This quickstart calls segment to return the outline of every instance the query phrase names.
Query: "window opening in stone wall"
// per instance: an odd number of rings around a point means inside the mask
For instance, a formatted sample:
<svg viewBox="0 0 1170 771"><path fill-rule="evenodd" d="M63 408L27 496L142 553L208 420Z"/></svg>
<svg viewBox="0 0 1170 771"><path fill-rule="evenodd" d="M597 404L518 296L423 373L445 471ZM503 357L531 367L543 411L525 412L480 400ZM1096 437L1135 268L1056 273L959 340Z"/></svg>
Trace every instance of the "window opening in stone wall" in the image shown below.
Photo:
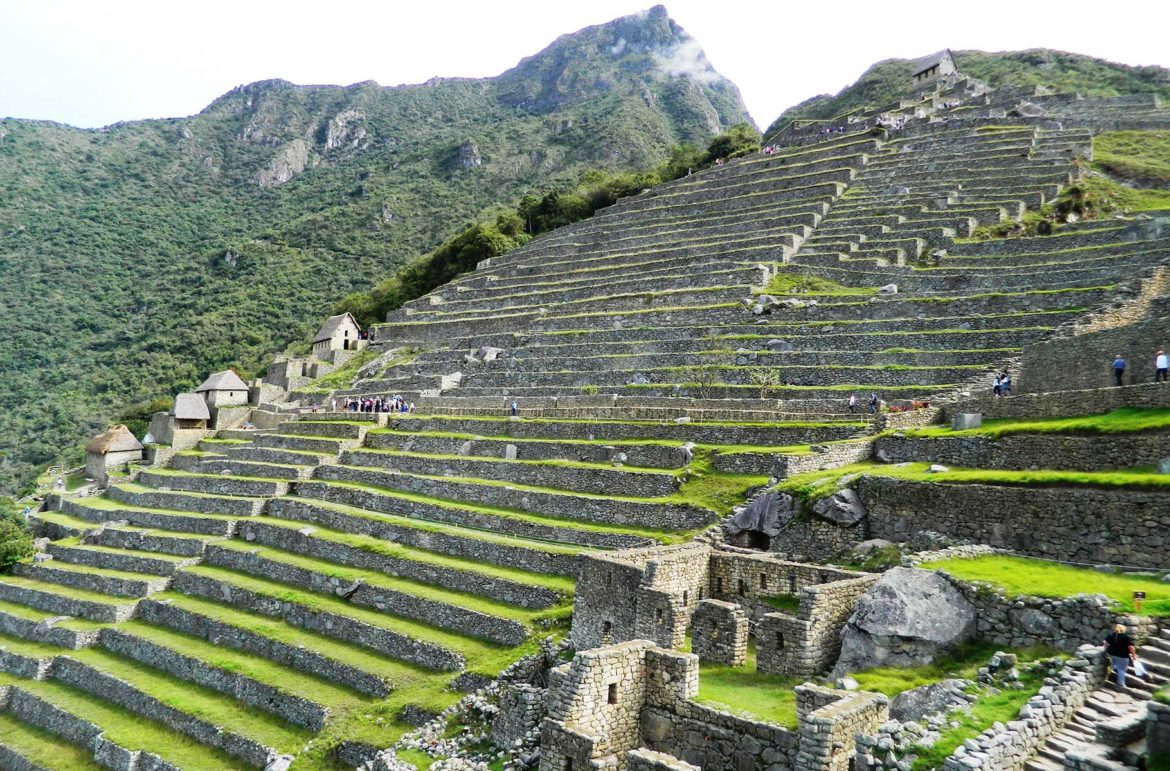
<svg viewBox="0 0 1170 771"><path fill-rule="evenodd" d="M777 649L782 650L785 645L784 637L783 633L777 632L776 635L776 645Z"/></svg>
<svg viewBox="0 0 1170 771"><path fill-rule="evenodd" d="M760 589L765 590L768 588L768 582L766 573L761 573L759 576Z"/></svg>
<svg viewBox="0 0 1170 771"><path fill-rule="evenodd" d="M570 755L570 757L565 757L563 763L562 767L563 771L573 771L574 765L573 759Z"/></svg>
<svg viewBox="0 0 1170 771"><path fill-rule="evenodd" d="M716 577L716 593L722 594L724 590L723 585L723 581L722 577Z"/></svg>
<svg viewBox="0 0 1170 771"><path fill-rule="evenodd" d="M664 613L662 608L656 608L655 613L655 619L657 623L661 623L664 617Z"/></svg>
<svg viewBox="0 0 1170 771"><path fill-rule="evenodd" d="M710 638L713 640L717 640L719 636L719 631L718 624L714 621L712 621L710 629Z"/></svg>
<svg viewBox="0 0 1170 771"><path fill-rule="evenodd" d="M606 587L612 585L612 572L607 572L605 578Z"/></svg>
<svg viewBox="0 0 1170 771"><path fill-rule="evenodd" d="M682 597L682 603L684 607L689 606L689 592L684 589Z"/></svg>
<svg viewBox="0 0 1170 771"><path fill-rule="evenodd" d="M617 683L612 683L608 685L607 703L612 705L617 704Z"/></svg>
<svg viewBox="0 0 1170 771"><path fill-rule="evenodd" d="M788 577L789 587L789 594L795 594L796 592L797 582L795 573L790 573Z"/></svg>
<svg viewBox="0 0 1170 771"><path fill-rule="evenodd" d="M738 580L738 594L741 596L746 596L747 592L747 582L742 578Z"/></svg>
<svg viewBox="0 0 1170 771"><path fill-rule="evenodd" d="M611 638L612 622L608 621L603 621L602 626L602 644L608 644Z"/></svg>

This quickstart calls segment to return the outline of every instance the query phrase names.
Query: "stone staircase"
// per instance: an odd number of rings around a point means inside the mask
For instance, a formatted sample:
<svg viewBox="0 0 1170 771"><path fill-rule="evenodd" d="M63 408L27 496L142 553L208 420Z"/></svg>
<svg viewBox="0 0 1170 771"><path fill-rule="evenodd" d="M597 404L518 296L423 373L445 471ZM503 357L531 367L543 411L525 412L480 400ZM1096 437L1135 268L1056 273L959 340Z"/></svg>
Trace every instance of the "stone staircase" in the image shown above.
<svg viewBox="0 0 1170 771"><path fill-rule="evenodd" d="M1147 668L1147 677L1138 679L1131 671L1127 676L1127 687L1119 690L1113 681L1092 693L1084 706L1077 710L1063 728L1048 738L1043 747L1025 765L1026 771L1054 771L1067 768L1090 768L1105 771L1135 771L1143 766L1141 759L1145 748L1146 705L1156 691L1170 683L1170 630L1160 629L1138 652Z"/></svg>

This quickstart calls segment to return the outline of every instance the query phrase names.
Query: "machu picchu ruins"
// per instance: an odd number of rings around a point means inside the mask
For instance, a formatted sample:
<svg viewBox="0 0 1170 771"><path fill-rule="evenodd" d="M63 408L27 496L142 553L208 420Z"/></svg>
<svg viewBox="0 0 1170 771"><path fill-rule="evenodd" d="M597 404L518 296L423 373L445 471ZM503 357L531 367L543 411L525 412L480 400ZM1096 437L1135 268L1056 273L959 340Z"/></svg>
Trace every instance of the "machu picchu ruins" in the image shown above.
<svg viewBox="0 0 1170 771"><path fill-rule="evenodd" d="M84 466L54 465L21 504L35 547L0 572L0 771L232 769L742 771L1152 771L1170 767L1170 407L1164 350L1170 347L1170 183L1111 179L1102 155L1170 139L1170 103L1158 93L1085 94L1043 85L996 85L965 71L962 51L943 50L907 65L902 97L820 118L797 117L742 147L501 251L369 323L343 306L306 322L317 330L256 371L234 367L201 374L133 429L114 422L85 445ZM328 147L364 147L357 114L327 123ZM456 156L465 171L492 159L465 140ZM1109 201L1096 179L1123 191Z"/></svg>

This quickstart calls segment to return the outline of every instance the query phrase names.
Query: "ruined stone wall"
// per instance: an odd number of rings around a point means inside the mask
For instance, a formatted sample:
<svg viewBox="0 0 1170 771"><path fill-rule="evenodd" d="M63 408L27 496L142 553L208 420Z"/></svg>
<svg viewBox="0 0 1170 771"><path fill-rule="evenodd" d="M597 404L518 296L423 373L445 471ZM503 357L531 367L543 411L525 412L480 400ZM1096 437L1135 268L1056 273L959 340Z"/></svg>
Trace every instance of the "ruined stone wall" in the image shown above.
<svg viewBox="0 0 1170 771"><path fill-rule="evenodd" d="M571 638L579 650L631 639L649 639L666 647L680 647L683 643L694 607L706 595L710 546L693 542L675 546L632 549L608 554L583 556L576 590Z"/></svg>
<svg viewBox="0 0 1170 771"><path fill-rule="evenodd" d="M763 615L756 628L757 669L761 672L805 676L811 676L830 668L840 654L841 632L855 608L857 601L878 579L878 575L861 575L856 577L806 587L801 590L799 610L796 614L773 612Z"/></svg>
<svg viewBox="0 0 1170 771"><path fill-rule="evenodd" d="M754 619L775 608L767 604L766 599L780 595L799 596L804 589L839 580L859 578L865 574L830 567L782 560L771 554L738 550L721 550L711 552L709 594L712 598L740 603L749 609L749 613Z"/></svg>
<svg viewBox="0 0 1170 771"><path fill-rule="evenodd" d="M1170 513L1162 504L1160 493L1123 490L1017 487L1003 487L972 484L936 484L867 476L854 485L867 508L868 537L904 542L917 532L930 529L953 538L1004 548L1021 554L1071 562L1159 568L1165 562L1160 548L1170 525Z"/></svg>
<svg viewBox="0 0 1170 771"><path fill-rule="evenodd" d="M821 769L825 771L849 771L852 767L856 736L874 731L889 718L887 697L878 693L837 691L807 684L796 688L797 709L800 740L796 763L797 769Z"/></svg>
<svg viewBox="0 0 1170 771"><path fill-rule="evenodd" d="M733 603L710 599L700 601L693 616L692 633L692 651L702 662L731 666L740 666L745 662L748 645L748 621L743 609Z"/></svg>

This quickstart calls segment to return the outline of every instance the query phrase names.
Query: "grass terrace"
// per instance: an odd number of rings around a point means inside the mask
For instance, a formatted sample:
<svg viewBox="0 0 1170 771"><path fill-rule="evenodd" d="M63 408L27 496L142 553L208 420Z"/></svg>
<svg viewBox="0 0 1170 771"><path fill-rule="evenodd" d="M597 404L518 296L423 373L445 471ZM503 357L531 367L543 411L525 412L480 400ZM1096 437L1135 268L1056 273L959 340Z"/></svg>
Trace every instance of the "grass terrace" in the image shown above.
<svg viewBox="0 0 1170 771"><path fill-rule="evenodd" d="M903 431L907 436L927 438L959 436L983 436L995 438L1013 434L1054 433L1080 435L1135 433L1144 432L1158 432L1170 430L1170 409L1121 408L1107 413L1080 417L1036 420L992 419L984 421L981 427L956 431L944 426L934 426Z"/></svg>
<svg viewBox="0 0 1170 771"><path fill-rule="evenodd" d="M1033 596L1062 598L1085 594L1102 594L1115 602L1119 611L1154 616L1170 616L1170 587L1156 576L1141 576L1112 573L1045 560L1007 555L989 555L969 558L956 558L921 564L921 568L942 570L961 580L985 582L999 587L1012 596ZM1142 591L1147 594L1139 612L1134 609L1133 595L1134 591Z"/></svg>

